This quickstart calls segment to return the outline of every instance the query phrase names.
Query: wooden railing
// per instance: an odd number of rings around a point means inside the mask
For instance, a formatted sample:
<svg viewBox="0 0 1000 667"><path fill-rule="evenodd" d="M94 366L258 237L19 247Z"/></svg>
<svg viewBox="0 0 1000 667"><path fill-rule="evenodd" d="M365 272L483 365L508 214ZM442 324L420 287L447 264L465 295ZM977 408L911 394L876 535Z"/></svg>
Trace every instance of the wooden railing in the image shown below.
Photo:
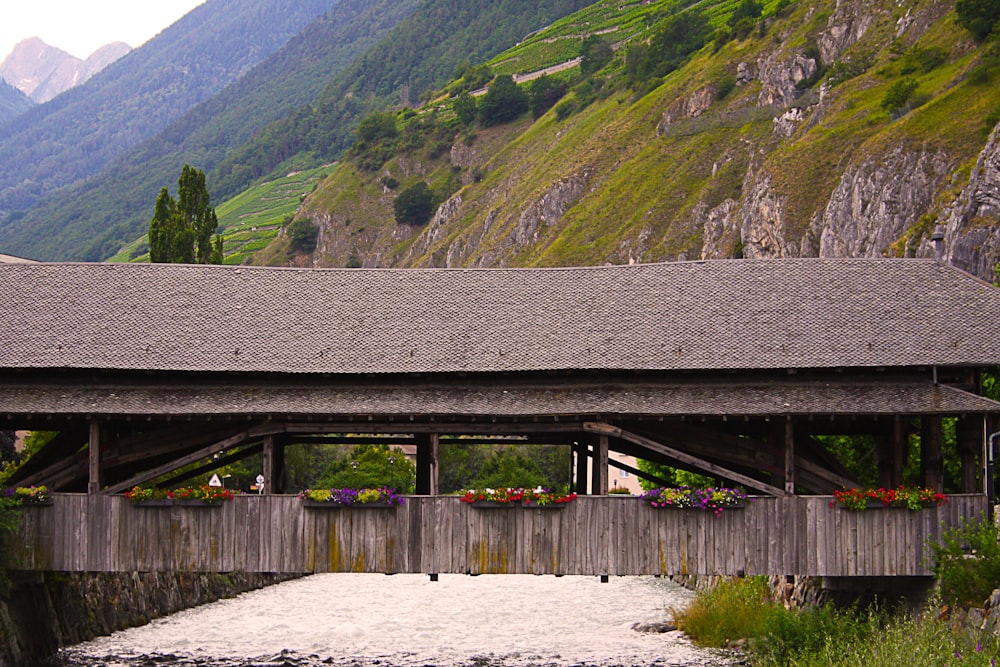
<svg viewBox="0 0 1000 667"><path fill-rule="evenodd" d="M887 508L853 512L829 507L829 496L757 497L745 508L724 511L720 516L693 510L652 509L631 496L582 497L560 509L502 508L477 510L453 497L407 497L405 506L385 509L307 509L295 495L241 496L218 507L135 508L123 496L55 494L53 506L24 508L19 531L6 558L15 569L66 571L247 571L258 572L511 573L609 575L668 574L792 574L834 576L929 576L927 542L964 517L974 517L986 509L985 495L955 495L945 506L914 511Z"/></svg>

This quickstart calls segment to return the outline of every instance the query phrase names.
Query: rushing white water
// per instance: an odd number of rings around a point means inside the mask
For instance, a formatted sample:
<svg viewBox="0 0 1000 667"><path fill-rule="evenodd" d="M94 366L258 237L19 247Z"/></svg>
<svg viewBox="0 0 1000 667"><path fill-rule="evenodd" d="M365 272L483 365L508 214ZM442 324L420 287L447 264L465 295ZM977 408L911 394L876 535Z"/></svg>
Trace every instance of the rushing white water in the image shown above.
<svg viewBox="0 0 1000 667"><path fill-rule="evenodd" d="M727 655L695 647L680 632L644 633L632 629L633 624L669 621L671 609L685 606L692 594L669 582L649 577L614 578L603 584L598 578L515 575L478 576L442 575L436 583L423 575L327 574L291 581L181 613L64 650L63 659L67 665L373 665L408 667L437 666L622 665L702 666L728 664Z"/></svg>

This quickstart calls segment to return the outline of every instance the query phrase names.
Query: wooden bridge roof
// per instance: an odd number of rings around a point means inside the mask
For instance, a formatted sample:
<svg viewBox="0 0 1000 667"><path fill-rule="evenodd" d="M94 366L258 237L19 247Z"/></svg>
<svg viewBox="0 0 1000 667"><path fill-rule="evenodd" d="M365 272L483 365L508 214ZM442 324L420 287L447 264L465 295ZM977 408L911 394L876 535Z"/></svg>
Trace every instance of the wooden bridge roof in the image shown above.
<svg viewBox="0 0 1000 667"><path fill-rule="evenodd" d="M713 261L559 269L354 269L326 270L136 264L0 264L0 369L61 369L329 374L463 373L568 370L676 371L929 366L992 366L1000 363L1000 290L961 271L932 261L908 259L790 259Z"/></svg>
<svg viewBox="0 0 1000 667"><path fill-rule="evenodd" d="M400 384L325 384L243 383L237 386L222 383L114 385L89 382L76 387L65 384L6 383L0 386L0 413L105 416L214 416L237 415L294 419L317 415L336 415L362 419L369 415L405 415L466 417L525 417L558 415L640 417L715 416L749 417L820 414L834 416L964 414L1000 412L1000 403L945 385L898 379L894 381L810 381L806 380L703 382L644 382L598 383L567 380L545 383L484 382Z"/></svg>

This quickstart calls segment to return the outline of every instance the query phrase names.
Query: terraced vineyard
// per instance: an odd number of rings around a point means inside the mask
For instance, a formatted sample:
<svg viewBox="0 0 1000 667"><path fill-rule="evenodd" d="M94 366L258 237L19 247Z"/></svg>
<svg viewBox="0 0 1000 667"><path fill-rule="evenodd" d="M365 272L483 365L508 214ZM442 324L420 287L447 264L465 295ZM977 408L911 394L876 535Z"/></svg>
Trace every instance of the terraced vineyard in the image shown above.
<svg viewBox="0 0 1000 667"><path fill-rule="evenodd" d="M330 173L336 165L328 165L318 168L292 173L283 178L255 186L216 207L216 211L224 241L225 264L242 264L247 257L268 245L277 235L283 223L291 218L298 208L303 198L315 188L316 184ZM108 261L117 262L149 262L148 238L144 236L125 247Z"/></svg>

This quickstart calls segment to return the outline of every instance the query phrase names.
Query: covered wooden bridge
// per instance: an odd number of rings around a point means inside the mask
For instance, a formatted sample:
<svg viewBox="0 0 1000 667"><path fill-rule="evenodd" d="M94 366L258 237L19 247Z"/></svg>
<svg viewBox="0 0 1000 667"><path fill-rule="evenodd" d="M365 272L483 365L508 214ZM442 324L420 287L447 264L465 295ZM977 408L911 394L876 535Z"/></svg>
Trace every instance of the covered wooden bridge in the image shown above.
<svg viewBox="0 0 1000 667"><path fill-rule="evenodd" d="M13 485L45 484L59 492L53 508L26 511L21 567L44 569L484 571L621 574L650 572L820 574L839 576L925 575L924 542L947 524L987 507L987 441L1000 405L982 396L981 371L1000 365L1000 290L933 260L798 260L696 262L591 268L444 270L316 270L160 265L52 264L0 265L0 293L6 306L0 322L0 428L59 431L58 436L14 475ZM578 492L590 494L565 510L497 514L471 513L453 497L437 497L437 449L444 442L473 442L480 438L571 447L593 472L575 479ZM354 442L388 438L416 443L419 494L398 510L308 513L282 485L283 451L305 442ZM919 440L920 477L926 486L943 488L943 419L954 417L961 491L944 509L852 515L829 507L827 493L857 483L816 438L823 435L870 435L882 485L898 486L914 440ZM692 512L656 512L632 499L607 497L609 450L713 475L762 496L748 508L721 518ZM146 513L126 504L120 492L198 462L195 470L172 476L174 484L233 460L263 452L266 493L206 514L180 507Z"/></svg>

